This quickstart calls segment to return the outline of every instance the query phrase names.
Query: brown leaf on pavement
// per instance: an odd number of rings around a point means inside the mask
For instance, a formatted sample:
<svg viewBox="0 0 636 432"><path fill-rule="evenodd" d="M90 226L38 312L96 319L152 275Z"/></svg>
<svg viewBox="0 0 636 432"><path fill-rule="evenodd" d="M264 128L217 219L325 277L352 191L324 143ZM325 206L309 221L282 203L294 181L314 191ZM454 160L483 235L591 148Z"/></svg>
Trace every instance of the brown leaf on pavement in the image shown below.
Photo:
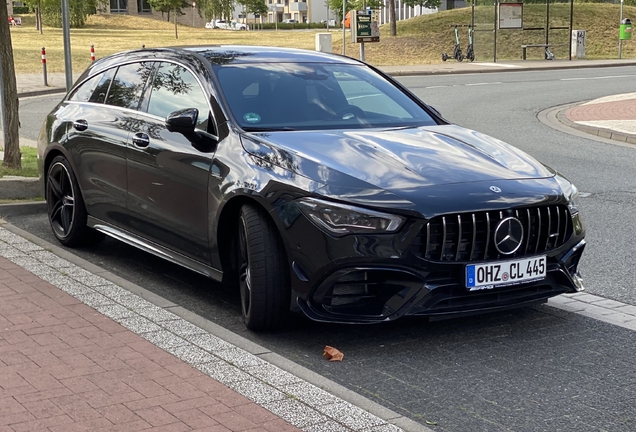
<svg viewBox="0 0 636 432"><path fill-rule="evenodd" d="M337 349L330 346L325 346L323 356L324 356L330 361L342 361L344 356L344 354Z"/></svg>

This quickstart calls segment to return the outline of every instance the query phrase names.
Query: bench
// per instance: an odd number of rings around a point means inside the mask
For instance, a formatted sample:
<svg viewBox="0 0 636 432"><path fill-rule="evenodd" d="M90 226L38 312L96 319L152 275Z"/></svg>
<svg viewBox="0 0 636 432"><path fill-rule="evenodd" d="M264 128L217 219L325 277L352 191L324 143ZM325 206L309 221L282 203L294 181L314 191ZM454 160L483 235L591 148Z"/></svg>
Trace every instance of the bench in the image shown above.
<svg viewBox="0 0 636 432"><path fill-rule="evenodd" d="M538 47L543 48L547 50L547 49L553 45L550 44L529 44L525 45L521 45L522 51L522 60L526 60L526 52L527 48L533 48Z"/></svg>

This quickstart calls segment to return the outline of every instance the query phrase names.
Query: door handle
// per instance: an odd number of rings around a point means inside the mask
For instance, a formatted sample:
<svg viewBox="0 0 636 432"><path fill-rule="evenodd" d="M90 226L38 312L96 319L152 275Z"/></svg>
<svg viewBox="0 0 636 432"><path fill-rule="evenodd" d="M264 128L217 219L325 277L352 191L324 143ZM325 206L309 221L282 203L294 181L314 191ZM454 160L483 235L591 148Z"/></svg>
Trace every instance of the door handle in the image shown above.
<svg viewBox="0 0 636 432"><path fill-rule="evenodd" d="M139 147L147 147L150 143L148 135L143 133L135 133L132 139L133 144Z"/></svg>
<svg viewBox="0 0 636 432"><path fill-rule="evenodd" d="M74 121L73 126L73 128L79 131L85 131L88 127L88 123L86 120L82 119Z"/></svg>

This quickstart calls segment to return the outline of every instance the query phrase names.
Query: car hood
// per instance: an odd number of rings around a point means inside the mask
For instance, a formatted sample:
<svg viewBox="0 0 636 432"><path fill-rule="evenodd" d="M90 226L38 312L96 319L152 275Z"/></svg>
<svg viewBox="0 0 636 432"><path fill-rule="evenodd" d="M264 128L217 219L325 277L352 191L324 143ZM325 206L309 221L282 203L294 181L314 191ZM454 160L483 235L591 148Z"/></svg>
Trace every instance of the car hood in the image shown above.
<svg viewBox="0 0 636 432"><path fill-rule="evenodd" d="M377 194L380 189L389 200L416 202L415 196L448 186L482 182L488 182L494 185L502 181L513 180L518 181L544 179L555 176L555 172L521 151L499 140L481 133L454 125L439 125L413 128L334 131L294 131L251 133L244 136L243 145L247 151L274 164L320 183L337 195L334 191L355 190Z"/></svg>

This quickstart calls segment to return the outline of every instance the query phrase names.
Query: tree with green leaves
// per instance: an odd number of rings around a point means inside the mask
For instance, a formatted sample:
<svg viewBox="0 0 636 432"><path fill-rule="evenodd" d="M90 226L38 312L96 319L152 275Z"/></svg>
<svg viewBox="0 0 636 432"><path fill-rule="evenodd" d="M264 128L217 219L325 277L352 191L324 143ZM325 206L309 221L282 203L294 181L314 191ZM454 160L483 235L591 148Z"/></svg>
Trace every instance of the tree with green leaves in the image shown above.
<svg viewBox="0 0 636 432"><path fill-rule="evenodd" d="M250 13L254 15L254 22L256 27L256 15L262 16L267 14L268 10L267 3L266 5L265 0L251 0L247 10L249 14Z"/></svg>
<svg viewBox="0 0 636 432"><path fill-rule="evenodd" d="M178 34L177 17L184 14L180 9L186 7L191 7L191 3L183 0L147 0L152 9L156 11L164 12L173 13L173 17L175 32L175 38L178 39ZM168 17L169 20L169 14Z"/></svg>
<svg viewBox="0 0 636 432"><path fill-rule="evenodd" d="M203 14L203 15L207 21L214 19L231 19L232 13L234 9L234 0L197 0L197 7Z"/></svg>
<svg viewBox="0 0 636 432"><path fill-rule="evenodd" d="M343 18L342 11L343 13L343 0L328 0L328 4L330 9L337 15L340 22ZM346 11L355 10L360 10L364 9L365 0L346 0ZM372 9L380 9L385 5L383 0L366 0L366 6Z"/></svg>
<svg viewBox="0 0 636 432"><path fill-rule="evenodd" d="M42 23L40 23L40 28L43 23L53 27L62 27L61 0L26 0L25 2L34 13L38 11L41 15ZM86 20L88 16L96 13L96 9L98 4L98 0L68 0L69 10L69 22L71 28L83 28L86 24Z"/></svg>

